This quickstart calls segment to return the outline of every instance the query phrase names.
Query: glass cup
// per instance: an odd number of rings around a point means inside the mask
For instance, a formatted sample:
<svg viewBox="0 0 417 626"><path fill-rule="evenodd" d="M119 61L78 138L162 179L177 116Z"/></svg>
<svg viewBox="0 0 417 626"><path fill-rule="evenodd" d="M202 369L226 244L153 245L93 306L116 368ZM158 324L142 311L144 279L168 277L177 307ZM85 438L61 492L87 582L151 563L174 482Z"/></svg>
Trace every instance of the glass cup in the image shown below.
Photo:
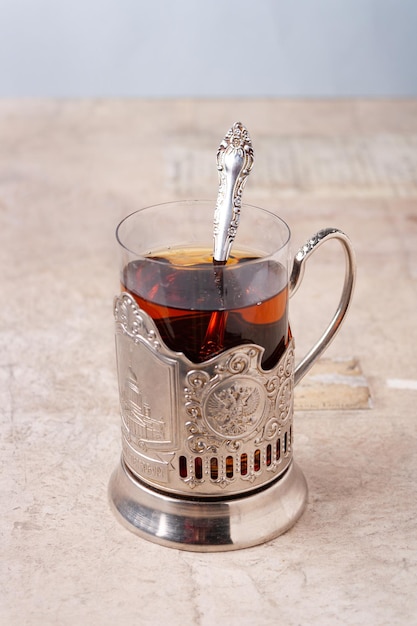
<svg viewBox="0 0 417 626"><path fill-rule="evenodd" d="M290 259L290 228L277 215L257 207L242 205L242 217L227 265L212 264L212 237L213 203L193 200L151 206L129 215L118 225L121 293L115 298L116 344L122 429L122 460L110 483L110 502L119 519L135 533L165 545L196 550L234 549L259 543L280 534L295 522L305 506L307 489L303 474L293 459L293 389L335 336L347 311L351 298L355 275L354 254L348 236L333 227L319 231ZM325 332L306 356L295 367L294 344L288 317L289 299L301 282L306 260L326 240L338 238L346 253L345 279L339 304Z"/></svg>

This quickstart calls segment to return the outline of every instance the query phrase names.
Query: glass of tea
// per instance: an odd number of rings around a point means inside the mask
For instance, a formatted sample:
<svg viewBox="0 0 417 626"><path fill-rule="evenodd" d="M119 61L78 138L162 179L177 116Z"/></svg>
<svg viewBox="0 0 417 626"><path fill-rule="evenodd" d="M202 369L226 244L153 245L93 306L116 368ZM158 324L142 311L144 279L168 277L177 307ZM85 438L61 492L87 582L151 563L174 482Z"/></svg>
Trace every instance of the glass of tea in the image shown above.
<svg viewBox="0 0 417 626"><path fill-rule="evenodd" d="M347 312L353 288L355 271L353 251L348 236L333 227L318 232L299 251L293 260L290 256L290 229L284 221L269 211L243 204L239 227L227 264L213 263L212 221L214 208L212 202L192 200L162 204L141 209L125 218L116 229L120 253L120 295L115 298L116 344L122 427L123 458L110 483L110 502L121 521L137 534L166 545L195 550L233 549L259 543L284 531L301 515L308 492L303 474L293 460L293 388L331 341ZM330 239L338 238L346 253L344 284L339 305L322 337L295 368L294 345L288 318L288 301L302 279L305 261L319 245ZM274 500L274 515L269 514ZM246 521L242 528L242 511Z"/></svg>

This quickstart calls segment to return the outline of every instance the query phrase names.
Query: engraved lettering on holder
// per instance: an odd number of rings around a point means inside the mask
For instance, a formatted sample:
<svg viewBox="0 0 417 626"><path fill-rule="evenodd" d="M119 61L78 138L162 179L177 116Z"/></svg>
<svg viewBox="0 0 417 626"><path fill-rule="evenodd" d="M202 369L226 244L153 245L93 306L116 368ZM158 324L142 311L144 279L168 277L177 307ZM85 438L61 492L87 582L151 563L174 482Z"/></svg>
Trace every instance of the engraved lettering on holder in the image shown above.
<svg viewBox="0 0 417 626"><path fill-rule="evenodd" d="M145 477L152 480L164 483L168 482L169 459L165 460L159 460L145 457L139 452L128 445L123 445L123 452L125 461L130 468L136 473L142 477ZM169 456L172 458L173 454Z"/></svg>

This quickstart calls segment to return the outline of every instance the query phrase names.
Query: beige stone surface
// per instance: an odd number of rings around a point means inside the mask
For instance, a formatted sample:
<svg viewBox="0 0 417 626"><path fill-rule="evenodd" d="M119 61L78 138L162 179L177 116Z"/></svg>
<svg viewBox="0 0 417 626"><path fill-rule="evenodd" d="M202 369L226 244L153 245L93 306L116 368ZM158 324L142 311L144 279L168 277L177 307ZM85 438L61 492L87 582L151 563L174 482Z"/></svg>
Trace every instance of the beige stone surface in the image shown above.
<svg viewBox="0 0 417 626"><path fill-rule="evenodd" d="M317 411L330 410L365 409L372 408L372 400L368 381L363 374L359 361L355 358L328 359L322 357L317 360L308 373L295 388L294 395L294 407L295 411L319 410Z"/></svg>
<svg viewBox="0 0 417 626"><path fill-rule="evenodd" d="M1 574L0 623L13 626L159 624L209 626L226 621L230 624L387 625L417 623L417 486L417 328L417 101L275 101L271 100L59 101L0 101L0 220L1 306L0 310ZM370 390L373 407L302 410L295 415L295 455L309 482L309 502L303 517L288 533L265 545L233 553L195 554L163 548L135 537L119 525L107 507L107 482L120 454L118 402L113 339L112 298L118 287L117 251L114 239L115 224L130 211L145 205L183 197L215 197L217 184L214 155L221 136L237 118L249 127L257 158L244 198L278 212L292 227L294 251L323 226L339 226L351 236L357 253L358 273L355 297L347 322L325 356L328 360L355 360ZM314 343L335 306L342 281L343 255L336 244L321 248L309 263L303 285L291 301L291 318L299 357Z"/></svg>

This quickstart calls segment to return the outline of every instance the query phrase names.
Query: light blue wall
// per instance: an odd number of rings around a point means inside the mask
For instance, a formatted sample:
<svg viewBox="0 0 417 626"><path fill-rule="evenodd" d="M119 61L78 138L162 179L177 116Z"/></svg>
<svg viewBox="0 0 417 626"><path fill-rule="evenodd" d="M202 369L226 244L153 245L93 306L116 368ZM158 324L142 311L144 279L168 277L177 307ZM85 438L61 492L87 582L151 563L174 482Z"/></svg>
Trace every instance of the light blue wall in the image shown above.
<svg viewBox="0 0 417 626"><path fill-rule="evenodd" d="M417 96L417 0L0 0L0 96L56 96L60 97L141 96L149 97L170 96Z"/></svg>

